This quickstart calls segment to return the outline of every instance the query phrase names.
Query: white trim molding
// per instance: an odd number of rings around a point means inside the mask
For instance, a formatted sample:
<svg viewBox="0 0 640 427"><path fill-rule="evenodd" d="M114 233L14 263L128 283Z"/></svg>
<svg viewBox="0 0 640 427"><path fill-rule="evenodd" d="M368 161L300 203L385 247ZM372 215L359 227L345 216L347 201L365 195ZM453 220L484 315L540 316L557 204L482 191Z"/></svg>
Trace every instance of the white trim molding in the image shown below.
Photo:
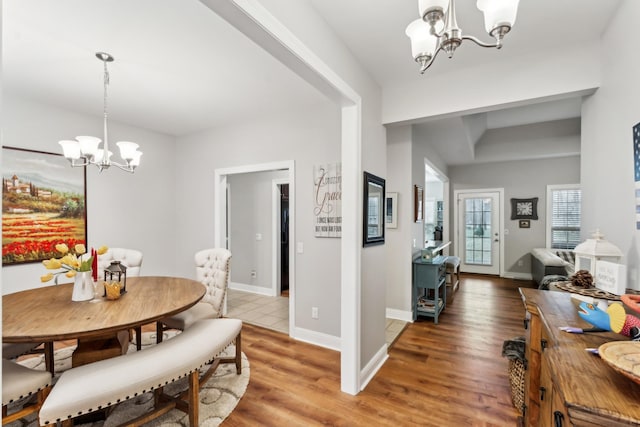
<svg viewBox="0 0 640 427"><path fill-rule="evenodd" d="M341 347L341 342L340 337L338 337L303 328L296 328L294 332L297 340L329 349L337 351L340 351Z"/></svg>
<svg viewBox="0 0 640 427"><path fill-rule="evenodd" d="M247 284L235 282L229 282L229 289L241 291L261 295L273 297L278 296L273 292L272 288L263 287Z"/></svg>
<svg viewBox="0 0 640 427"><path fill-rule="evenodd" d="M384 364L388 358L388 347L386 342L376 353L366 366L362 369L360 377L361 389L362 391L371 380Z"/></svg>
<svg viewBox="0 0 640 427"><path fill-rule="evenodd" d="M412 311L401 310L389 308L386 308L386 318L394 319L413 323L413 316Z"/></svg>

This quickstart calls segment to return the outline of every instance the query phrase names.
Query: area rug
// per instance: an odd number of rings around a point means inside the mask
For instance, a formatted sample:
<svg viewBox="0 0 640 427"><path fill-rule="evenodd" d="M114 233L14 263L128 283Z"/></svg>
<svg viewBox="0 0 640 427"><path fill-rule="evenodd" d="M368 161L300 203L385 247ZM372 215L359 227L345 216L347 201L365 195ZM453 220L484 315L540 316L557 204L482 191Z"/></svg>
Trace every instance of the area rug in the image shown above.
<svg viewBox="0 0 640 427"><path fill-rule="evenodd" d="M249 362L246 355L242 353L242 374L237 376L234 364L221 364L211 378L200 389L199 425L204 427L217 426L232 412L245 392L249 382L250 372ZM87 427L106 427L115 426L151 410L153 403L153 394L149 392L119 404L109 414L107 420L75 425ZM152 426L176 427L189 425L188 414L175 409L145 425ZM56 377L62 372L71 367L71 356L76 346L70 346L55 351L55 367ZM168 394L176 395L188 388L187 377L165 386L165 390ZM6 425L13 427L38 427L37 416L33 415ZM44 370L44 356L37 356L19 362L27 367ZM155 333L143 333L142 338L143 349L155 344L156 338ZM232 356L236 349L232 346L226 349L227 356ZM136 352L135 344L130 344L129 352ZM164 338L169 339L171 335L170 331Z"/></svg>

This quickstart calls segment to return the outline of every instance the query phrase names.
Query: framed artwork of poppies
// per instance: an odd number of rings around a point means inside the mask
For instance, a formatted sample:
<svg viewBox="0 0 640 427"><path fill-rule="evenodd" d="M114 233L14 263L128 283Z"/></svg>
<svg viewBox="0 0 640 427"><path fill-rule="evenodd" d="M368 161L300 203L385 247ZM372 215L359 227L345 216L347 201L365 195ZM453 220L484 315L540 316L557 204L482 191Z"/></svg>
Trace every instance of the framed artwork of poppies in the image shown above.
<svg viewBox="0 0 640 427"><path fill-rule="evenodd" d="M59 154L9 147L2 147L2 260L3 265L37 262L59 256L55 249L57 243L66 243L70 248L79 243L86 244L87 236L86 205L86 168L72 168L64 157Z"/></svg>

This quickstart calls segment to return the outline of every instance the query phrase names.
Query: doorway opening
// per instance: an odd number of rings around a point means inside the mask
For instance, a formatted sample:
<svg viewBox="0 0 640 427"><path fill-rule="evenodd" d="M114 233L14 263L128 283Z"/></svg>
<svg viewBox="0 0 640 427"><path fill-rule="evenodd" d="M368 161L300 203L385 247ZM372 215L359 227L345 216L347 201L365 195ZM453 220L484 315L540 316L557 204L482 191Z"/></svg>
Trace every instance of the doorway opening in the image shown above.
<svg viewBox="0 0 640 427"><path fill-rule="evenodd" d="M214 210L216 214L215 230L216 244L227 244L233 255L228 295L227 312L229 316L239 318L245 322L292 335L295 316L295 262L289 241L293 241L295 228L294 195L294 161L279 162L216 170ZM287 291L287 297L280 296L283 286Z"/></svg>
<svg viewBox="0 0 640 427"><path fill-rule="evenodd" d="M280 269L280 295L284 297L289 297L289 255L288 257L290 241L289 240L289 183L278 185L280 196L280 234L280 263L279 261Z"/></svg>

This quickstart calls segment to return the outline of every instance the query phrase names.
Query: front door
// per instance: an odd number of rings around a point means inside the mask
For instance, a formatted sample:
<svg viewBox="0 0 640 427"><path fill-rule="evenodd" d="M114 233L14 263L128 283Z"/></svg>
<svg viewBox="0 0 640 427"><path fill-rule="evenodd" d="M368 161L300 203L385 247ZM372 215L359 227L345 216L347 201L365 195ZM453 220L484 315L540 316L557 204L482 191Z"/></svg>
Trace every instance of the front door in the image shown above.
<svg viewBox="0 0 640 427"><path fill-rule="evenodd" d="M501 203L500 192L490 191L486 192L479 192L457 193L457 214L456 247L461 259L461 271L466 272L493 275L500 275L500 262L501 244L500 221Z"/></svg>

